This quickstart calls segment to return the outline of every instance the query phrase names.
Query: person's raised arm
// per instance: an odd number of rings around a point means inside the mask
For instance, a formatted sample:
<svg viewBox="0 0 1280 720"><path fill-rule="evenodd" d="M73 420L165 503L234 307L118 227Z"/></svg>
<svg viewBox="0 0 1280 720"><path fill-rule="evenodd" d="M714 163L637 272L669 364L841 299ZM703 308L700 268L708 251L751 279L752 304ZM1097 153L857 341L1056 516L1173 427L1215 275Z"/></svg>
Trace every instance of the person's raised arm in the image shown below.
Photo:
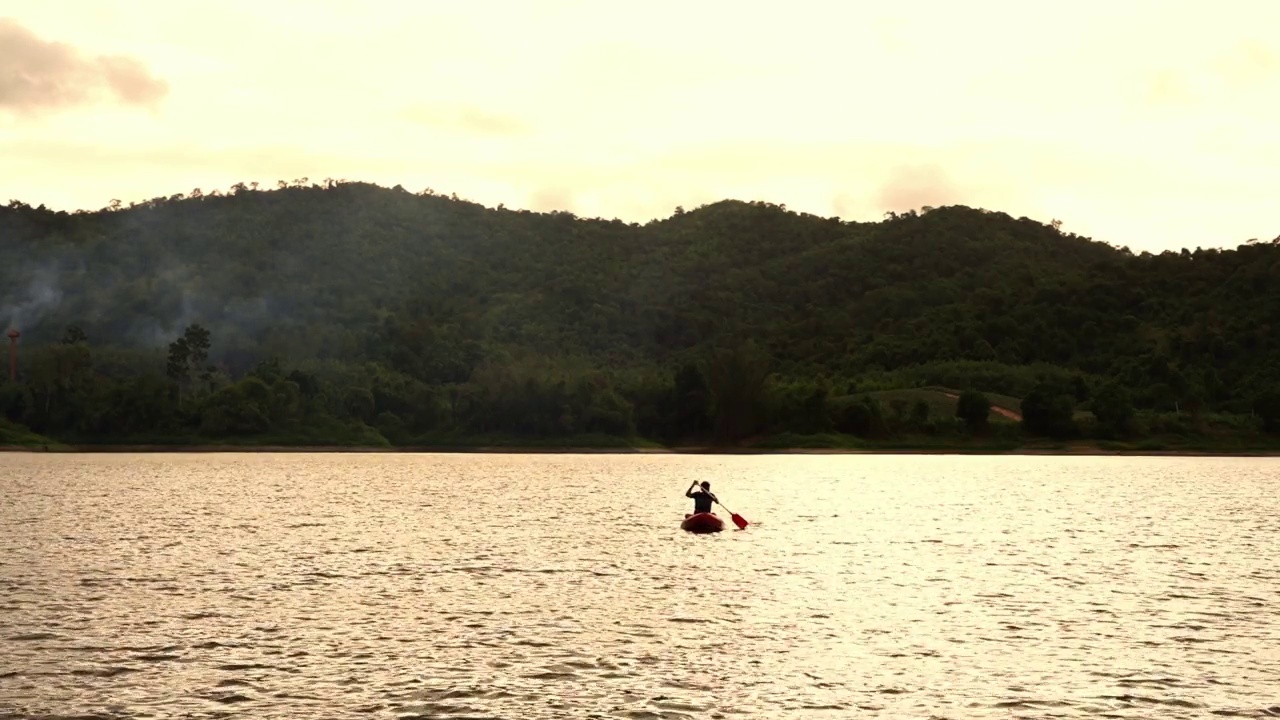
<svg viewBox="0 0 1280 720"><path fill-rule="evenodd" d="M694 497L693 489L698 486L695 480L686 491L686 498L690 498Z"/></svg>

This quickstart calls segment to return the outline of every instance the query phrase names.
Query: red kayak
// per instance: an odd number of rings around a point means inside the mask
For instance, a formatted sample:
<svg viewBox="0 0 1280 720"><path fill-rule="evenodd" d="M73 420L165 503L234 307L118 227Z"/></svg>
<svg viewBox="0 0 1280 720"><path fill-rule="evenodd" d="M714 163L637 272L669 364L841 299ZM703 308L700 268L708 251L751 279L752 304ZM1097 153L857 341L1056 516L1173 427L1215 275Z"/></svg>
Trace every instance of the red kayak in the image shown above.
<svg viewBox="0 0 1280 720"><path fill-rule="evenodd" d="M681 529L695 533L710 533L719 532L724 529L724 521L713 513L697 513L695 514L686 514L684 520L681 524Z"/></svg>

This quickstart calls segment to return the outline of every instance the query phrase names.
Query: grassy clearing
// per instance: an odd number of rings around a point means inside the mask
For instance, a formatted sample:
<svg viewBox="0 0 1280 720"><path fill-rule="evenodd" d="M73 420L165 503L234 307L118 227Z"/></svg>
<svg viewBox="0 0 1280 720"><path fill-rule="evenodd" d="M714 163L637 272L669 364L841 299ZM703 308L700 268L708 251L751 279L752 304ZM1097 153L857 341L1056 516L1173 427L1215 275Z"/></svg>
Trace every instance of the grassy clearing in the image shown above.
<svg viewBox="0 0 1280 720"><path fill-rule="evenodd" d="M38 449L65 449L63 443L32 431L24 426L13 423L0 417L0 446L18 447Z"/></svg>
<svg viewBox="0 0 1280 720"><path fill-rule="evenodd" d="M935 418L948 417L955 417L960 391L948 387L929 387L877 391L869 393L870 397L877 399L884 407L889 408L896 401L905 402L908 409L918 401L923 401L929 406L930 416ZM1021 399L997 394L984 393L993 407L993 411L990 415L990 423L1012 423L1018 421L994 411L994 408L1001 408L1020 416Z"/></svg>

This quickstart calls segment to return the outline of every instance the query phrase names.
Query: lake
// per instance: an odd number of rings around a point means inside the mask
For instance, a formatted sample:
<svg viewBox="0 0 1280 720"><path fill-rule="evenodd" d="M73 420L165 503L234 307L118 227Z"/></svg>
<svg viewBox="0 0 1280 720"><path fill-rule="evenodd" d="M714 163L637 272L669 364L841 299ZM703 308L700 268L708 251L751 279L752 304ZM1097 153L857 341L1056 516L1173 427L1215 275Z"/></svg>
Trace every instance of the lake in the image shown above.
<svg viewBox="0 0 1280 720"><path fill-rule="evenodd" d="M7 454L0 456L0 717L507 718L979 718L1048 717L1179 718L1280 714L1279 459L1247 458L845 455L734 456L501 454L193 454ZM752 526L707 536L681 532L688 484L701 479Z"/></svg>

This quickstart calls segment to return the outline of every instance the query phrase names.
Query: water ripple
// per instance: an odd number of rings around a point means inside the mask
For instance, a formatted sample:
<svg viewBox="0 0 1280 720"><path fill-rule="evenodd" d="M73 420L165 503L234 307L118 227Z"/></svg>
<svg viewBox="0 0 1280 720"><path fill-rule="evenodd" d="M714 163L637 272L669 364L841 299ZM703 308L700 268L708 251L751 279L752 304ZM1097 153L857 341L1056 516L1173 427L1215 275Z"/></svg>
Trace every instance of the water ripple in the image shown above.
<svg viewBox="0 0 1280 720"><path fill-rule="evenodd" d="M713 457L573 455L6 455L0 478L0 719L204 717L587 718L1056 717L1280 717L1274 538L1278 513L1274 460L1193 458ZM705 478L754 523L748 531L696 537L679 531L684 486Z"/></svg>

